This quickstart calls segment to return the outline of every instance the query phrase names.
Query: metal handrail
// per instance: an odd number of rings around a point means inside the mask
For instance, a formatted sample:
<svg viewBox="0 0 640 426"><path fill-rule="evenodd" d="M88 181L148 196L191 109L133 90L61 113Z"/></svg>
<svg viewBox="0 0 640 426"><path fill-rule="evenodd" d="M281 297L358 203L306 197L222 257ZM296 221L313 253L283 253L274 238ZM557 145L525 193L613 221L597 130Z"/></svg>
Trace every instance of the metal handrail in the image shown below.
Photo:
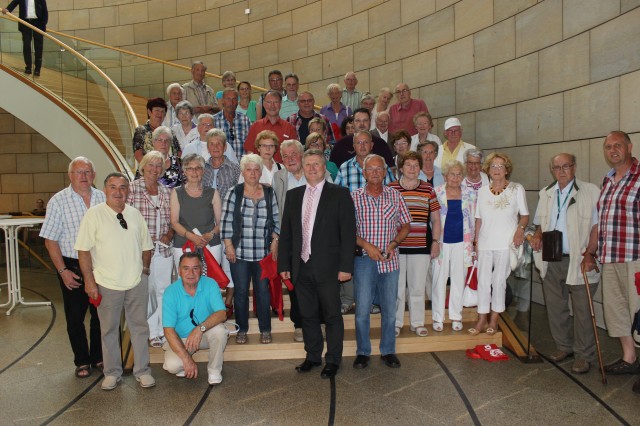
<svg viewBox="0 0 640 426"><path fill-rule="evenodd" d="M101 76L116 93L124 105L128 116L133 134L133 131L139 124L134 111L130 104L118 86L96 65L88 59L66 44L36 27L14 15L10 11L5 14L0 14L0 17L14 21L25 26L42 35L72 54L82 62L88 65Z"/></svg>

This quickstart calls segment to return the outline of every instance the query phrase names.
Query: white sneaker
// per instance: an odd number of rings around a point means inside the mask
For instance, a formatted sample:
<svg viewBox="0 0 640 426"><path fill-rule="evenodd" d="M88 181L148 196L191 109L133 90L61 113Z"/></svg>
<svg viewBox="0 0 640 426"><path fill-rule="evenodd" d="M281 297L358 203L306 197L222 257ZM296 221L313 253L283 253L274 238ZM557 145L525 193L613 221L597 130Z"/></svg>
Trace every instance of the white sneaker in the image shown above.
<svg viewBox="0 0 640 426"><path fill-rule="evenodd" d="M154 387L156 383L155 384L155 380L152 375L148 374L145 374L135 378L140 383L141 387L146 388Z"/></svg>
<svg viewBox="0 0 640 426"><path fill-rule="evenodd" d="M218 374L209 374L208 377L208 381L209 385L217 385L221 383L223 379L222 375Z"/></svg>
<svg viewBox="0 0 640 426"><path fill-rule="evenodd" d="M157 348L161 348L163 345L163 337L158 336L148 340L151 347Z"/></svg>
<svg viewBox="0 0 640 426"><path fill-rule="evenodd" d="M121 381L121 377L111 376L105 376L104 380L102 381L101 388L104 390L112 390L116 388L117 384L117 383Z"/></svg>
<svg viewBox="0 0 640 426"><path fill-rule="evenodd" d="M186 377L186 374L184 370L181 371L175 374L177 378L182 378Z"/></svg>
<svg viewBox="0 0 640 426"><path fill-rule="evenodd" d="M294 333L294 341L298 342L302 342L304 341L303 336L303 332L301 328L295 328Z"/></svg>

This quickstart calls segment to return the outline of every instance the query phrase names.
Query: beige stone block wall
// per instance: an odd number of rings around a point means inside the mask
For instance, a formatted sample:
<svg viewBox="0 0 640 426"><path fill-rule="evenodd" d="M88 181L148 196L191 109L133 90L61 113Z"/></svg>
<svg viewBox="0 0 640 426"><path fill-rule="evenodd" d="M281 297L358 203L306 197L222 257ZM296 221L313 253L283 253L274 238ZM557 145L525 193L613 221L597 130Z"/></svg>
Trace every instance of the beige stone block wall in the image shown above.
<svg viewBox="0 0 640 426"><path fill-rule="evenodd" d="M317 104L327 104L326 84L342 83L344 72L354 69L358 74L360 90L377 94L380 87L392 87L403 80L410 85L414 97L424 98L434 118L436 132L441 136L445 118L456 115L463 121L464 139L488 150L507 150L517 160L514 179L526 183L529 198L535 202L536 190L548 180L547 158L558 150L579 150L579 171L597 184L607 168L602 159L602 137L616 127L631 132L635 141L640 139L640 0L246 0L49 0L52 27L185 65L198 58L205 61L212 73L234 69L238 77L264 87L267 72L272 69L299 74L302 88L314 92ZM47 155L48 169L42 173L57 173L66 160L57 160L55 149L25 125L0 113L0 169L7 169L9 174L20 173L18 155ZM124 86L141 85L136 91L150 95L163 94L163 74L180 83L189 80L188 73L157 69L137 59L124 58L127 68L113 73ZM18 204L20 197L0 193L0 200ZM217 89L221 83L211 78L208 83Z"/></svg>

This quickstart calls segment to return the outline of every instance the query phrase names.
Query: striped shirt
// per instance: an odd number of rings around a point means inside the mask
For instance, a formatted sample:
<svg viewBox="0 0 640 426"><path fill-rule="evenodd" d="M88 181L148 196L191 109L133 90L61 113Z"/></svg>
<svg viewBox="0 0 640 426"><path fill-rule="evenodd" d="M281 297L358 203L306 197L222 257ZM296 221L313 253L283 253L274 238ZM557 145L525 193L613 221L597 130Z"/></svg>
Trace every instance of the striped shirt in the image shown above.
<svg viewBox="0 0 640 426"><path fill-rule="evenodd" d="M212 187L215 180L215 187L220 193L221 200L224 200L228 190L237 184L240 176L240 169L239 165L231 161L225 157L224 162L217 170L211 165L210 161L206 162L202 181L204 186Z"/></svg>
<svg viewBox="0 0 640 426"><path fill-rule="evenodd" d="M420 180L417 188L409 190L402 187L399 181L394 181L388 186L399 191L405 202L409 210L411 217L410 232L399 247L401 254L430 254L430 248L427 236L430 226L430 214L438 213L440 206L432 186L426 182Z"/></svg>
<svg viewBox="0 0 640 426"><path fill-rule="evenodd" d="M64 257L78 259L77 251L74 248L81 221L88 209L81 196L77 193L70 186L55 194L49 201L47 207L45 220L42 226L39 236L43 238L57 242ZM102 191L92 188L91 193L90 206L92 207L105 201L105 195Z"/></svg>
<svg viewBox="0 0 640 426"><path fill-rule="evenodd" d="M603 263L624 263L640 259L640 233L638 229L638 223L640 223L640 165L637 159L633 158L631 167L618 183L614 182L615 170L611 170L604 178L600 197L597 205L599 217L598 224L598 246L599 260Z"/></svg>
<svg viewBox="0 0 640 426"><path fill-rule="evenodd" d="M270 248L267 244L267 202L264 197L260 199L255 203L251 198L243 197L241 209L242 221L242 228L239 246L235 248L237 258L247 261L261 261L268 253ZM221 232L221 238L231 240L233 235L233 217L235 208L236 198L235 191L231 189L228 193L223 204L223 214ZM277 201L274 193L272 199L272 210L274 225L273 232L279 235L279 217Z"/></svg>
<svg viewBox="0 0 640 426"><path fill-rule="evenodd" d="M171 247L163 247L156 243L168 232L171 226L169 200L170 202L170 189L160 183L158 186L158 194L155 201L146 189L144 177L140 177L129 184L130 191L126 202L140 211L148 227L149 234L155 246L155 250L159 250L159 253L166 258L173 256Z"/></svg>
<svg viewBox="0 0 640 426"><path fill-rule="evenodd" d="M411 222L411 215L405 201L397 190L384 186L382 194L376 198L366 193L366 186L351 192L355 207L356 213L357 236L384 251L390 243L398 234L398 227L403 224ZM398 251L396 247L389 260L376 262L379 273L387 273L399 269Z"/></svg>

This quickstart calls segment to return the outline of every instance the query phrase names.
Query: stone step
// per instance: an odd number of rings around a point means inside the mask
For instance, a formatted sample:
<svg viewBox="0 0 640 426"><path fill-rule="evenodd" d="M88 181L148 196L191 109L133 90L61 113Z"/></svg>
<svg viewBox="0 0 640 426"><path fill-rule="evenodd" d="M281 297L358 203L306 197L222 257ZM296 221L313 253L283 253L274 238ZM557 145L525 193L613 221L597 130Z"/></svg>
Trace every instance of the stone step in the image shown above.
<svg viewBox="0 0 640 426"><path fill-rule="evenodd" d="M475 336L469 335L466 330L474 325L473 321L464 323L463 331L455 332L447 324L442 332L434 332L429 326L429 336L419 337L409 330L408 326L404 327L400 335L396 340L396 350L397 354L446 351L471 349L480 344L491 344L502 345L502 333L498 332L493 336L482 334ZM234 336L230 336L224 355L225 361L270 360L275 359L301 359L305 358L304 344L293 341L293 332L279 332L273 334L273 342L269 344L260 344L258 335L249 336L248 343L241 345L236 344ZM343 356L355 356L356 352L355 330L345 330L344 347ZM371 337L372 355L379 355L380 333L380 328L371 328ZM163 363L163 350L159 348L150 348L151 363ZM194 358L196 362L207 362L208 351L204 350L196 353Z"/></svg>

